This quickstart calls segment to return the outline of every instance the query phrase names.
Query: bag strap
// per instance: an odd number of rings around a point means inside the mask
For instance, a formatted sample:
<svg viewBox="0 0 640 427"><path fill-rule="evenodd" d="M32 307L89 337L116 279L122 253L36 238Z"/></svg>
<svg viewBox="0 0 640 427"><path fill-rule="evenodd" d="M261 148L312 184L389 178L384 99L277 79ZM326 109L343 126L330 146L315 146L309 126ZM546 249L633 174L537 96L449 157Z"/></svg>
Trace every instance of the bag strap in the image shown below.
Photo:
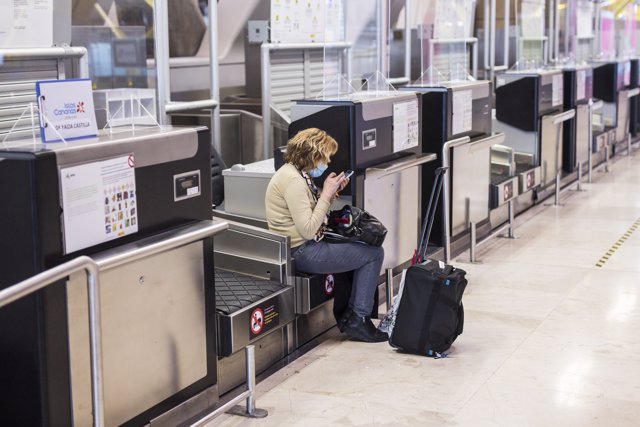
<svg viewBox="0 0 640 427"><path fill-rule="evenodd" d="M455 330L456 337L462 334L463 330L464 320L464 309L463 304L461 301L459 306L457 322L456 331Z"/></svg>
<svg viewBox="0 0 640 427"><path fill-rule="evenodd" d="M426 309L425 313L431 314L426 316L425 317L420 332L418 344L418 348L422 350L427 351L426 345L428 340L430 336L430 329L432 321L434 309L439 299L440 294L438 285L433 286L430 294L429 303Z"/></svg>
<svg viewBox="0 0 640 427"><path fill-rule="evenodd" d="M318 203L319 197L319 190L309 175L296 166L294 166L305 181L309 189L316 204ZM323 222L318 229L314 235L313 240L316 241L321 241L324 237L325 232L329 217L328 212Z"/></svg>

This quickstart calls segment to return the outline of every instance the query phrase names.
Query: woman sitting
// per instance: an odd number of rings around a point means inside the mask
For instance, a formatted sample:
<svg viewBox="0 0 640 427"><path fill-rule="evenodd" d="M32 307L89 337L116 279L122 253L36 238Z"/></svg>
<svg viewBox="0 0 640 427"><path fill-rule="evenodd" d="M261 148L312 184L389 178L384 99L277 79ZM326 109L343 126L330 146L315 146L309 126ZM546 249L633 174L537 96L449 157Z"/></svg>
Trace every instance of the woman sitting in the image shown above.
<svg viewBox="0 0 640 427"><path fill-rule="evenodd" d="M382 247L358 243L344 243L336 244L323 241L323 233L331 203L339 191L347 185L348 181L343 172L338 175L332 172L325 179L321 193L312 180L321 176L327 168L331 158L337 151L338 143L324 131L315 128L311 128L299 132L288 142L285 157L286 164L277 171L269 183L266 194L266 213L269 229L290 237L293 257L299 271L316 274L340 273L354 270L352 289L347 311L338 321L338 328L352 339L367 342L381 342L387 340L387 335L377 330L370 318L374 302L374 296L384 256Z"/></svg>

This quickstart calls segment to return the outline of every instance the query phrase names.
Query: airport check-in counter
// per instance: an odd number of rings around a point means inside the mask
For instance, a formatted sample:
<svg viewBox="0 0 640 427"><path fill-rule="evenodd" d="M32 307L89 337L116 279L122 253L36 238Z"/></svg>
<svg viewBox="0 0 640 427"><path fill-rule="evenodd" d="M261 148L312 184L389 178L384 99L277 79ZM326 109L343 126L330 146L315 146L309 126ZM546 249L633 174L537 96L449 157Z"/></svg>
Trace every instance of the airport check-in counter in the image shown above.
<svg viewBox="0 0 640 427"><path fill-rule="evenodd" d="M576 171L578 163L586 165L588 161L589 151L590 146L588 129L589 125L589 101L593 96L593 70L591 66L578 66L574 67L563 68L564 82L564 107L565 111L575 109L575 117L567 121L563 127L563 168L564 172L569 173Z"/></svg>
<svg viewBox="0 0 640 427"><path fill-rule="evenodd" d="M630 99L630 116L629 131L633 139L637 140L640 136L640 96L635 96ZM630 60L631 67L630 84L631 88L640 88L640 58L634 58Z"/></svg>
<svg viewBox="0 0 640 427"><path fill-rule="evenodd" d="M261 228L229 220L229 228L217 237L214 244L217 323L218 327L218 361L219 390L223 394L244 383L246 379L244 347L251 344L255 346L256 373L261 373L273 366L294 350L293 325L295 314L295 295L293 283L289 238ZM220 214L214 210L215 219Z"/></svg>
<svg viewBox="0 0 640 427"><path fill-rule="evenodd" d="M491 182L490 171L490 150L493 145L501 143L505 137L501 134L492 134L491 112L492 98L491 83L486 81L448 83L431 86L410 85L401 89L416 92L421 99L422 140L421 144L423 153L442 153L446 143L455 141L468 136L469 142L455 145L448 149L447 158L451 159L447 174L450 185L450 192L440 200L439 206L443 206L446 197L450 200L448 236L451 236L451 248L453 252L460 252L459 246L468 245L468 240L463 238L468 232L470 222L475 222L479 236L490 233L489 214ZM443 166L446 156L441 156L435 161L424 165L422 173L422 215L426 209L426 204L433 185L435 168ZM435 217L431 241L438 246L445 246L444 214Z"/></svg>
<svg viewBox="0 0 640 427"><path fill-rule="evenodd" d="M531 71L511 71L500 74L496 77L496 114L494 124L494 129L505 133L504 146L511 148L512 154L503 147L492 154L492 167L494 179L504 176L505 170L509 165L518 177L518 187L512 189L506 188L502 198L515 197L515 209L517 213L531 206L537 200L537 189L552 187L562 166L562 130L563 122L574 117L574 110L563 111L564 84L562 70L533 70ZM506 216L506 209L502 208L497 212L492 212L493 222L499 225Z"/></svg>
<svg viewBox="0 0 640 427"><path fill-rule="evenodd" d="M366 210L379 219L389 229L384 243L385 259L382 268L394 268L409 263L417 243L422 199L420 185L421 166L436 159L434 154L423 153L420 144L420 100L414 92L388 92L374 96L366 92L358 92L339 100L300 100L293 105L291 111L292 121L289 128L289 137L304 129L316 127L324 130L338 142L339 147L324 175L315 181L318 187L322 187L323 178L331 172L354 171L349 186L342 191L340 203L353 205Z"/></svg>
<svg viewBox="0 0 640 427"><path fill-rule="evenodd" d="M29 142L0 147L0 178L3 183L3 203L12 208L0 210L0 218L7 233L0 241L0 287L4 288L83 254L92 257L100 267L100 298L105 426L134 426L170 419L177 424L209 407L218 400L214 281L213 236L202 237L202 230L212 228L219 232L228 226L225 221L211 220L210 141L206 128L139 128L110 134L102 132L95 138L62 143L36 144ZM8 425L91 425L92 416L87 302L85 275L76 274L0 310L1 369L4 380L0 388L0 397L4 403L3 420ZM189 401L179 415L167 413Z"/></svg>
<svg viewBox="0 0 640 427"><path fill-rule="evenodd" d="M603 101L603 106L600 112L601 116L601 128L594 132L594 152L601 152L605 145L613 146L626 140L629 128L629 122L630 106L629 97L631 78L631 62L627 59L602 62L593 62L593 97ZM601 135L606 132L606 136Z"/></svg>
<svg viewBox="0 0 640 427"><path fill-rule="evenodd" d="M350 280L348 273L320 274L309 274L295 271L295 260L290 258L290 239L268 231L264 202L268 183L275 172L274 158L243 165L235 165L223 171L225 179L225 206L213 211L215 217L230 221L230 229L216 240L216 266L227 270L286 284L279 293L287 301L280 304L289 307L284 313L287 317L286 321L281 317L282 331L248 339L244 335L247 326L244 320L234 320L243 312L251 311L245 306L223 312L219 308L218 313L220 333L222 351L220 355L225 357L220 360L220 390L225 392L241 383L245 374L242 369L244 353L238 351L248 343L260 343L256 351L256 370L261 372L281 360L283 356L299 348L334 326L336 309L340 310L346 297L340 292L348 287ZM233 300L235 292L231 288L227 295ZM235 330L240 330L240 340L232 338L238 334ZM264 352L263 347L266 342L272 343ZM334 305L334 298L338 294L338 303ZM293 321L289 320L291 312L294 316Z"/></svg>

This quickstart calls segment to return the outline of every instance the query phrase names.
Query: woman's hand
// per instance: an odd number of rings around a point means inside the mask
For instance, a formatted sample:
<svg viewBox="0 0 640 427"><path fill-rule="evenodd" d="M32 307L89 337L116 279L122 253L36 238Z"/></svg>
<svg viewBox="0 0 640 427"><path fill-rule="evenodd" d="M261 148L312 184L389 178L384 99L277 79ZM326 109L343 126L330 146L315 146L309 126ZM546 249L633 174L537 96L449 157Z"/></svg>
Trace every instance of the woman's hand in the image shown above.
<svg viewBox="0 0 640 427"><path fill-rule="evenodd" d="M344 188L348 182L348 179L344 175L344 171L338 175L335 174L335 172L331 172L324 182L322 192L320 197L330 203L333 199L337 192Z"/></svg>

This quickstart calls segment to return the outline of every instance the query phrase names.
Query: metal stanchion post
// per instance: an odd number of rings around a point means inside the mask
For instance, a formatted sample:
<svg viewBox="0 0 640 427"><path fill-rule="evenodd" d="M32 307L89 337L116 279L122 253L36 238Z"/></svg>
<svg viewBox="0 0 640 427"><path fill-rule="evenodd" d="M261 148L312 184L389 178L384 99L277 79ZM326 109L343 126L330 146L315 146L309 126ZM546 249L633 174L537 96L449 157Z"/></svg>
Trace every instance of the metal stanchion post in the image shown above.
<svg viewBox="0 0 640 427"><path fill-rule="evenodd" d="M560 187L561 169L560 158L563 154L560 152L561 146L563 124L564 122L574 118L576 113L574 109L571 109L556 116L553 121L554 125L556 125L556 140L554 158L555 190L555 195L554 206L561 206L559 202L560 194Z"/></svg>
<svg viewBox="0 0 640 427"><path fill-rule="evenodd" d="M593 140L593 100L591 97L588 102L588 183L592 183L592 162Z"/></svg>
<svg viewBox="0 0 640 427"><path fill-rule="evenodd" d="M477 233L477 228L475 222L471 221L469 224L469 236L470 240L469 245L469 260L458 260L458 262L465 263L476 264L480 264L481 262L476 260Z"/></svg>
<svg viewBox="0 0 640 427"><path fill-rule="evenodd" d="M476 226L475 222L470 222L470 257L469 262L472 263L479 263L476 259L476 249L477 237Z"/></svg>
<svg viewBox="0 0 640 427"><path fill-rule="evenodd" d="M254 395L255 389L255 349L253 345L249 345L245 348L246 360L247 388L250 393L246 400L246 408L247 414L252 415L255 410L255 399Z"/></svg>
<svg viewBox="0 0 640 427"><path fill-rule="evenodd" d="M393 268L386 268L386 305L387 311L390 311L393 303L394 294L393 283Z"/></svg>
<svg viewBox="0 0 640 427"><path fill-rule="evenodd" d="M609 168L609 146L608 142L606 146L605 144L605 165L604 169L607 174L610 171Z"/></svg>
<svg viewBox="0 0 640 427"><path fill-rule="evenodd" d="M627 155L630 156L631 154L631 133L628 133L627 136Z"/></svg>
<svg viewBox="0 0 640 427"><path fill-rule="evenodd" d="M513 204L514 206L514 202L515 201L511 200L508 203L508 222L509 224L508 233L507 237L511 239L515 239L516 237L514 233L514 218L515 210Z"/></svg>
<svg viewBox="0 0 640 427"><path fill-rule="evenodd" d="M249 395L246 400L246 413L249 417L258 418L262 418L267 416L267 411L263 409L259 409L255 407L255 388L256 384L255 369L255 348L253 345L249 345L245 348L246 362L247 384L246 384Z"/></svg>
<svg viewBox="0 0 640 427"><path fill-rule="evenodd" d="M582 176L582 162L580 161L578 161L577 184L577 191L583 191L582 188L582 182L581 184Z"/></svg>
<svg viewBox="0 0 640 427"><path fill-rule="evenodd" d="M209 421L222 412L226 412L230 414L252 418L264 418L269 414L266 410L255 407L255 391L256 383L255 360L255 349L254 345L246 345L245 351L246 385L247 390L206 417L200 420L190 427L200 426ZM240 405L236 405L227 410L226 406L232 405L241 401L240 399L246 397L246 409Z"/></svg>
<svg viewBox="0 0 640 427"><path fill-rule="evenodd" d="M559 163L559 159L558 152L560 145L562 125L556 125L557 130L556 135L556 146L554 166L555 178L555 188L554 205L559 207L560 189L560 180Z"/></svg>

